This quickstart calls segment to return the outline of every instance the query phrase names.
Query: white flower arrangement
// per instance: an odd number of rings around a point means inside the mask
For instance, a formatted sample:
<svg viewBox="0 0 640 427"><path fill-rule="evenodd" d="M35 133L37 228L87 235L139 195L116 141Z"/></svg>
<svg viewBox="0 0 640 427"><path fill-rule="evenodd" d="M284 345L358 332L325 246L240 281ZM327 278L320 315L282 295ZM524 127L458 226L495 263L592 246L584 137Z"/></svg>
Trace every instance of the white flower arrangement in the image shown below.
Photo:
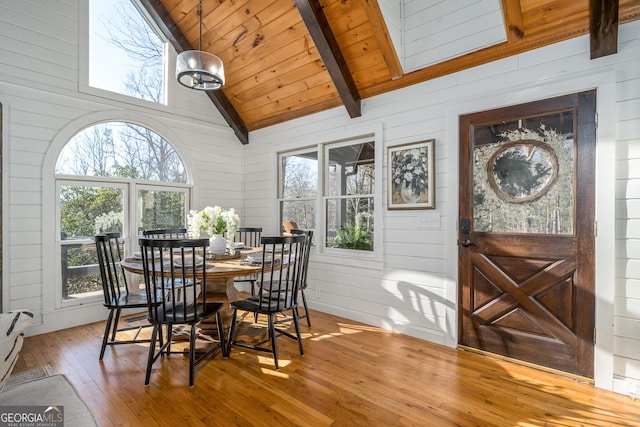
<svg viewBox="0 0 640 427"><path fill-rule="evenodd" d="M195 238L199 238L202 233L206 233L210 237L215 234L224 234L226 231L226 239L232 255L234 251L233 241L239 225L239 218L234 209L224 210L218 206L206 206L202 211L195 210L191 210L188 215L188 232L191 237Z"/></svg>

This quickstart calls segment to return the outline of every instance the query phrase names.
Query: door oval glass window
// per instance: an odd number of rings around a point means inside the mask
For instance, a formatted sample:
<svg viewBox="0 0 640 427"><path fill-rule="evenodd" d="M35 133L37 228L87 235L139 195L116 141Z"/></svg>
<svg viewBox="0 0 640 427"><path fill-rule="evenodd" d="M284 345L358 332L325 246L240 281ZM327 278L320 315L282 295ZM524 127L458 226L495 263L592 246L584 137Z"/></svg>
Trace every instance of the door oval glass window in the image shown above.
<svg viewBox="0 0 640 427"><path fill-rule="evenodd" d="M534 201L540 198L553 186L558 176L558 160L556 154L550 146L539 141L531 140L520 140L506 144L494 153L487 165L489 184L498 197L505 202L514 203L522 203Z"/></svg>

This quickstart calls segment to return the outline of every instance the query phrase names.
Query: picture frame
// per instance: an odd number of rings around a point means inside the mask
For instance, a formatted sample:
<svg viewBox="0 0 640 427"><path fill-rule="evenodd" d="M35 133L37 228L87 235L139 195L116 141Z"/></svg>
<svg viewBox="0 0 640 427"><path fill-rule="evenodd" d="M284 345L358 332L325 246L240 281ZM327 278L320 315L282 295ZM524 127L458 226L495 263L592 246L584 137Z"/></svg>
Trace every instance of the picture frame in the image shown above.
<svg viewBox="0 0 640 427"><path fill-rule="evenodd" d="M412 209L435 209L435 139L429 139L395 146L387 147L387 180L388 210Z"/></svg>

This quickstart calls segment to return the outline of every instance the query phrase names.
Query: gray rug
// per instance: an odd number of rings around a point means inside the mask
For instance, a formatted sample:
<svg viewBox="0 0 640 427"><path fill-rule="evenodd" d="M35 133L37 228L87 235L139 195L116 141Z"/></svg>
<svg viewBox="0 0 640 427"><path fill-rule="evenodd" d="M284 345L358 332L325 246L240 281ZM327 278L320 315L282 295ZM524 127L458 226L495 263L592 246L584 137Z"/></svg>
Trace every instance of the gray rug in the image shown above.
<svg viewBox="0 0 640 427"><path fill-rule="evenodd" d="M45 366L21 372L10 376L5 385L5 391L24 383L38 379L45 378L53 375L52 369L49 364L45 365Z"/></svg>
<svg viewBox="0 0 640 427"><path fill-rule="evenodd" d="M64 427L87 427L99 425L90 410L64 375L53 375L31 380L5 388L0 394L0 407L9 406L42 406L47 407L62 406L64 410ZM28 375L34 376L42 375L43 371L39 373L33 372ZM24 374L23 379L28 376Z"/></svg>

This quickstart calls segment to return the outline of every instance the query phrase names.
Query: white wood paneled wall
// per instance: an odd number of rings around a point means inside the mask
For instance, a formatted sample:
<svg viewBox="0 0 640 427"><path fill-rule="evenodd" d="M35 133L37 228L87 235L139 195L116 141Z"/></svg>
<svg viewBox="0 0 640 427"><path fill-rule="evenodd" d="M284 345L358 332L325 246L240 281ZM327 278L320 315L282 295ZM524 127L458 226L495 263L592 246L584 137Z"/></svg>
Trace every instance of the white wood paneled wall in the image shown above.
<svg viewBox="0 0 640 427"><path fill-rule="evenodd" d="M404 67L407 72L430 65L506 41L506 35L501 4L500 0L463 1L432 1L426 2L418 0L405 2L404 37Z"/></svg>
<svg viewBox="0 0 640 427"><path fill-rule="evenodd" d="M313 308L455 347L457 336L457 172L458 159L457 118L459 114L600 87L599 97L607 109L600 116L610 119L599 128L607 128L615 141L598 141L607 153L617 146L617 169L613 170L613 161L600 170L598 197L606 201L597 214L603 230L614 227L614 214L617 244L615 264L612 254L604 254L596 267L600 270L597 321L603 328L603 335L598 334L596 362L596 385L629 394L629 384L640 384L640 171L640 52L640 21L620 26L618 54L591 61L587 36L539 49L363 101L363 115L357 120L350 120L342 107L254 132L244 154L245 182L245 203L263 223L277 225L275 197L276 152L306 146L326 134L326 143L337 133L353 133L355 129L374 130L382 124L385 150L389 146L431 138L436 139L436 211L441 220L440 227L426 229L417 227L418 211L384 211L383 224L376 226L376 232L383 233L383 262L376 264L312 253L308 297ZM601 251L614 242L614 235L599 236ZM616 172L616 189L611 177ZM273 164L264 163L271 157ZM387 165L378 159L379 166Z"/></svg>
<svg viewBox="0 0 640 427"><path fill-rule="evenodd" d="M378 0L397 54L405 73L417 70L436 63L506 41L504 19L500 0Z"/></svg>

